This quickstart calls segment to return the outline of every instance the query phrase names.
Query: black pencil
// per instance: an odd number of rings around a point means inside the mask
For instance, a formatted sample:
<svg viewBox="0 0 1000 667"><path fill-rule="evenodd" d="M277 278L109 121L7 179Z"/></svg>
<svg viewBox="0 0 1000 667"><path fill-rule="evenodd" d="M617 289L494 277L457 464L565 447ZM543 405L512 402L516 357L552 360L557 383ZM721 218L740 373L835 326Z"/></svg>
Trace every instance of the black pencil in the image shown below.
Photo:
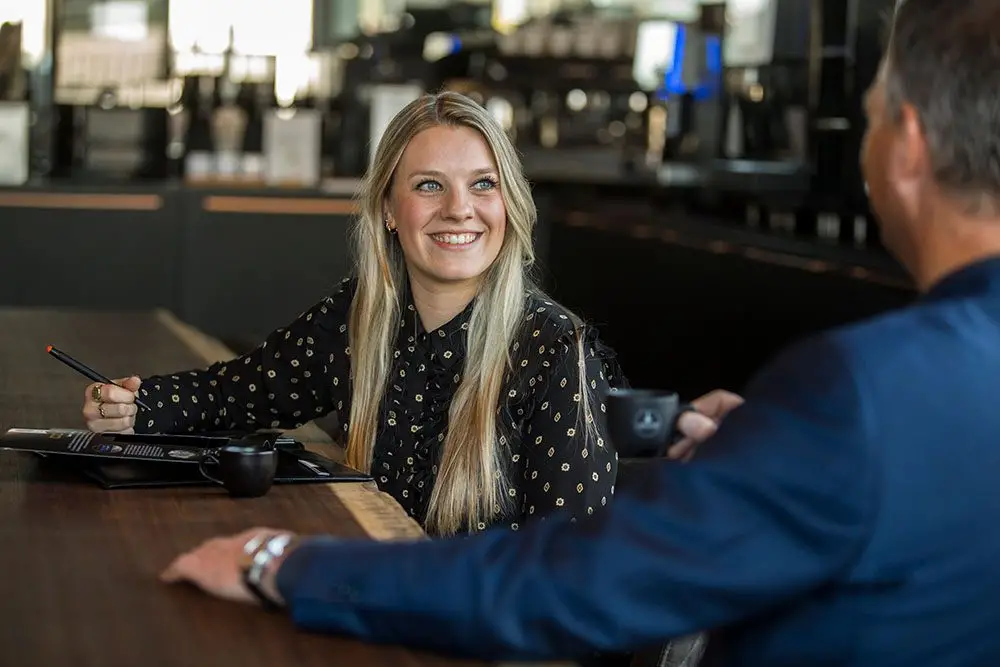
<svg viewBox="0 0 1000 667"><path fill-rule="evenodd" d="M89 379L96 382L118 386L121 386L101 374L51 345L45 349L51 355L60 361ZM135 402L137 406L144 410L150 410L149 406L136 397Z"/></svg>

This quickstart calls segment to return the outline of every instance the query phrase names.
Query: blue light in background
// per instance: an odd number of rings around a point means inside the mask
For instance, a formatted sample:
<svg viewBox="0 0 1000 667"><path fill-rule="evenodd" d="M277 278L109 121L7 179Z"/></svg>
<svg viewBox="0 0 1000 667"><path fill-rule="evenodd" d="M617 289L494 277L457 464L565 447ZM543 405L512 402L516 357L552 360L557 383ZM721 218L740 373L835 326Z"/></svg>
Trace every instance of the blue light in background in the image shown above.
<svg viewBox="0 0 1000 667"><path fill-rule="evenodd" d="M716 35L710 35L705 38L706 58L706 67L708 74L707 80L701 83L695 93L696 99L706 99L718 93L721 85L721 79L723 67L721 39Z"/></svg>
<svg viewBox="0 0 1000 667"><path fill-rule="evenodd" d="M686 88L683 83L682 78L687 34L685 25L678 24L677 26L674 46L673 57L671 65L666 71L664 75L664 84L660 94L664 98L670 95L680 95L686 93Z"/></svg>
<svg viewBox="0 0 1000 667"><path fill-rule="evenodd" d="M691 93L696 100L705 100L717 93L720 87L722 68L722 46L720 38L716 35L710 35L705 37L707 80L702 82L690 89L683 83L683 72L687 34L687 28L683 25L678 25L675 39L673 59L671 65L664 74L664 85L658 92L658 97L662 100L671 96Z"/></svg>
<svg viewBox="0 0 1000 667"><path fill-rule="evenodd" d="M720 75L723 69L722 52L722 45L721 40L718 35L710 35L706 37L706 62L708 71L712 75Z"/></svg>

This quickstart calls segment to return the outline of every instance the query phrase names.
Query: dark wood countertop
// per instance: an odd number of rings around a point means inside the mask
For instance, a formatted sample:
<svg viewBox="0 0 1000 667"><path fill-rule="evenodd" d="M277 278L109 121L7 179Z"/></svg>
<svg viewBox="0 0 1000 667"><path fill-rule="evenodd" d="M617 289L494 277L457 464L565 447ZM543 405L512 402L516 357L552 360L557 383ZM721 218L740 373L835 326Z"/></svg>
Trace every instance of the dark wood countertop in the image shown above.
<svg viewBox="0 0 1000 667"><path fill-rule="evenodd" d="M485 663L456 661L394 647L380 647L297 631L287 619L252 607L215 600L188 587L161 585L156 576L174 556L210 537L261 525L284 527L306 534L332 533L355 538L421 538L422 532L391 499L375 508L384 493L353 484L275 486L264 498L233 500L217 489L196 487L105 491L68 469L30 455L5 451L0 452L0 525L8 548L0 554L0 567L11 576L0 577L0 596L9 611L0 630L5 664L98 667L132 665L181 667L187 665L326 665L334 662L353 665L469 665ZM210 358L229 355L225 349L190 344L192 333L164 313L101 313L33 308L0 310L0 361L7 381L0 388L0 427L80 428L80 407L87 381L44 355L44 344L54 342L114 376L174 371L203 365Z"/></svg>

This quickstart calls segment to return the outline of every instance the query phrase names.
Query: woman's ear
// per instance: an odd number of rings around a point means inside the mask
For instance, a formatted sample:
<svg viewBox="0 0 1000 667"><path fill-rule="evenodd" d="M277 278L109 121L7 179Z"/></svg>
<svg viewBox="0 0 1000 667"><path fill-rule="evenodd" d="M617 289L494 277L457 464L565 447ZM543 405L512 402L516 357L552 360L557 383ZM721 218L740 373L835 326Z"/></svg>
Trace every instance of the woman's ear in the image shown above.
<svg viewBox="0 0 1000 667"><path fill-rule="evenodd" d="M382 222L387 232L392 233L396 232L396 226L389 203L388 198L383 200L382 213Z"/></svg>
<svg viewBox="0 0 1000 667"><path fill-rule="evenodd" d="M387 192L381 201L382 221L390 220L393 218L392 211L392 206L391 195Z"/></svg>

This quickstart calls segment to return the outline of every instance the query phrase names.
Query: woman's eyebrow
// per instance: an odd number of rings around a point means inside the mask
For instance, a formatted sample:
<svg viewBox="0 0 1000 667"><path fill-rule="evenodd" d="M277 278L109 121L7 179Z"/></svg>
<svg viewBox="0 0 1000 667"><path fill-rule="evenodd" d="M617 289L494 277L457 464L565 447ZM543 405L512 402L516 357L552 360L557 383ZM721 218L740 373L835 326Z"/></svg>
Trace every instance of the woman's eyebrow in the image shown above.
<svg viewBox="0 0 1000 667"><path fill-rule="evenodd" d="M426 177L443 178L447 175L445 173L437 170L426 170L422 169L411 172L408 176L408 178L421 177ZM472 176L477 176L496 172L496 169L490 166L486 167L482 167L469 171L468 174Z"/></svg>

